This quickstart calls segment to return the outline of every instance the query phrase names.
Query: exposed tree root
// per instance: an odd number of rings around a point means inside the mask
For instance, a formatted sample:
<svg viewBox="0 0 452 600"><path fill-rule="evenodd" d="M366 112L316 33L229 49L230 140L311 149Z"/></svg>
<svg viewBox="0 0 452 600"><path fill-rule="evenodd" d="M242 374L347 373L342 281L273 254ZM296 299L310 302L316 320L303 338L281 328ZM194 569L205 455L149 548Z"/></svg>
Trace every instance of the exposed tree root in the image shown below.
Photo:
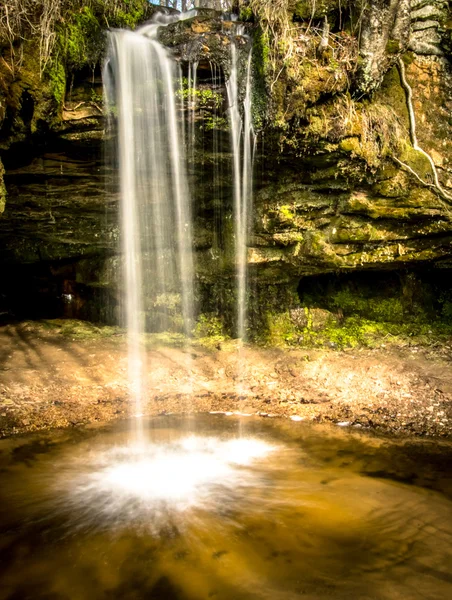
<svg viewBox="0 0 452 600"><path fill-rule="evenodd" d="M446 192L440 183L436 166L430 155L419 146L416 131L416 122L412 97L412 89L406 79L405 66L401 58L399 58L397 64L399 70L401 82L406 94L406 99L409 118L409 129L411 142L414 150L419 152L426 157L430 164L432 171L434 183L429 183L424 180L408 165L394 156L394 160L401 166L410 173L424 186L434 191L444 200L449 203L452 203L452 196Z"/></svg>

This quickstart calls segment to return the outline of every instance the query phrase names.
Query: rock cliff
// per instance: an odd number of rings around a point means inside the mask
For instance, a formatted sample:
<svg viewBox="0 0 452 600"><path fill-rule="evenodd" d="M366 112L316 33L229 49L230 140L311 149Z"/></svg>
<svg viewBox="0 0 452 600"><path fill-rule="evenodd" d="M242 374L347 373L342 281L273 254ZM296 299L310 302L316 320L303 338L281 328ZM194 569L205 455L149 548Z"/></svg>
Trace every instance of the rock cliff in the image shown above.
<svg viewBox="0 0 452 600"><path fill-rule="evenodd" d="M297 309L297 287L303 278L334 273L449 268L452 256L452 130L451 24L448 3L432 0L380 0L367 4L331 0L276 3L254 0L240 3L240 17L253 44L255 125L258 136L256 156L253 229L248 250L251 281L269 301L256 307L256 328L266 319L262 306L273 314L277 307L290 312ZM17 286L16 301L26 290L13 282L22 268L34 282L33 293L40 297L60 296L59 309L79 317L108 318L97 306L100 290L107 290L111 303L117 303L118 240L115 172L105 159L101 72L105 28L110 25L133 27L150 16L154 8L137 0L132 11L115 10L106 2L79 2L68 23L58 21L56 44L43 69L36 39L23 44L21 62L16 64L17 47L2 39L0 70L0 211L6 205L0 220L0 260L6 273L1 290L11 311L11 287ZM164 29L162 39L186 70L188 63L199 63L195 118L196 146L191 173L194 196L199 302L203 313L215 312L212 297L227 314L233 269L230 174L231 166L224 81L228 75L231 35L248 50L249 37L236 37L235 25L214 11L202 10L197 16ZM78 296L77 303L68 309L67 296Z"/></svg>

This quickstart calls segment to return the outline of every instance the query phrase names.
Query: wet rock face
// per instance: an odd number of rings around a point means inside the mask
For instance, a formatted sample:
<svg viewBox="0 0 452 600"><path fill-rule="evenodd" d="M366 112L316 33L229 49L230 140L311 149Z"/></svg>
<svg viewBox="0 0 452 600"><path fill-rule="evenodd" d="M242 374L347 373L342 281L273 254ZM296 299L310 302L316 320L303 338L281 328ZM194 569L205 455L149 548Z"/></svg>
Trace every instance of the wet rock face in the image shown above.
<svg viewBox="0 0 452 600"><path fill-rule="evenodd" d="M98 254L114 247L114 227L109 231L107 223L109 205L104 193L105 175L101 158L101 148L100 144L88 145L81 142L67 145L60 142L49 146L48 151L32 159L29 164L12 166L7 172L5 179L8 190L8 202L0 223L0 235L3 263L32 263L51 260L62 260L89 255Z"/></svg>
<svg viewBox="0 0 452 600"><path fill-rule="evenodd" d="M370 100L356 101L341 93L327 100L319 93L305 95L312 100L303 117L292 120L281 137L268 122L259 135L255 172L253 230L249 245L250 278L262 291L261 301L265 303L265 287L279 285L273 304L297 309L292 301L294 285L302 277L334 272L410 268L423 264L448 267L452 265L452 221L448 204L431 188L421 184L414 175L400 168L390 153L395 152L427 185L433 181L430 163L410 145L406 96L396 67L390 67L396 56L409 45L413 52L404 54L407 81L412 86L419 144L432 156L444 186L452 186L452 132L450 120L452 85L450 64L439 43L432 45L431 31L441 32L441 2L417 2L409 13L403 1L387 3L382 14L369 13L368 20L377 19L364 40L361 51L371 47L381 19L392 15L391 28L386 30L386 45L379 41L367 63L369 78L378 89ZM67 315L116 320L117 283L120 270L115 169L110 167L103 150L104 132L100 75L99 71L77 74L67 93L60 117L45 136L16 136L10 150L3 150L4 177L0 161L0 213L8 190L6 208L0 219L0 264L12 275L4 286L13 285L15 266L24 265L35 271L38 291L43 281L50 281L60 300L58 309ZM189 178L194 195L197 278L200 285L200 305L215 310L210 299L221 300L225 312L233 313L234 244L232 222L231 162L224 81L229 67L231 24L211 11L202 11L198 17L161 29L162 40L171 48L185 71L188 62L199 62L198 97L195 125L197 143ZM98 309L106 294L114 308L107 316ZM388 56L388 41L395 37L401 42L396 54ZM24 96L21 115L25 124L32 107ZM335 77L324 64L319 74L328 82ZM306 84L318 90L319 82L304 75ZM249 51L249 40L242 38L244 55ZM255 81L259 83L259 65L255 64ZM213 64L219 77L212 81ZM68 297L78 298L69 306L66 301ZM410 36L405 31L408 16Z"/></svg>
<svg viewBox="0 0 452 600"><path fill-rule="evenodd" d="M284 280L290 272L296 276L348 269L390 268L429 261L450 261L452 248L452 222L441 200L432 192L411 187L408 176L389 167L373 185L362 184L357 188L342 175L339 165L315 167L315 161L303 163L299 161L297 166L282 163L277 172L272 172L269 163L264 167L265 179L256 184L254 233L250 250L250 262L254 270L270 280ZM329 154L324 160L333 160Z"/></svg>
<svg viewBox="0 0 452 600"><path fill-rule="evenodd" d="M218 11L206 9L199 9L196 17L171 24L159 30L159 41L171 50L178 60L186 62L212 62L227 73L229 71L231 35L234 25L231 21L224 20ZM250 43L245 38L241 37L235 41L245 47Z"/></svg>

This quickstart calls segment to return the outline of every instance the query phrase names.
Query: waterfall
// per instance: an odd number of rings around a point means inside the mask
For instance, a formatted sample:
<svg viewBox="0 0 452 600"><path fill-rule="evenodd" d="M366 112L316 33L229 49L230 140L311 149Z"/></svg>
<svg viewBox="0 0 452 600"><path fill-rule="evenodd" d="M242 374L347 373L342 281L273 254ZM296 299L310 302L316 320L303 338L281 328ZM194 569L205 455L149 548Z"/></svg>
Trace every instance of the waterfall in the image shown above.
<svg viewBox="0 0 452 600"><path fill-rule="evenodd" d="M191 334L194 316L192 219L184 153L183 136L176 103L176 90L180 89L179 72L168 52L156 39L158 27L176 18L158 15L158 22L143 27L135 32L120 30L109 32L109 49L104 74L107 109L114 117L117 129L120 190L120 224L122 251L124 259L123 282L125 290L124 312L128 343L128 370L130 393L135 404L137 415L141 415L145 388L146 371L143 335L146 329L161 330L178 329L187 336Z"/></svg>
<svg viewBox="0 0 452 600"><path fill-rule="evenodd" d="M109 50L104 72L107 112L116 131L120 189L120 228L123 259L124 315L128 344L128 371L130 394L137 415L142 415L146 389L146 354L142 338L146 331L179 331L188 339L192 334L194 323L194 270L191 204L187 173L186 146L193 164L194 156L196 90L198 65L194 60L189 66L187 109L188 127L186 144L182 116L184 105L182 72L167 49L157 41L158 28L176 20L195 16L193 12L177 16L158 14L153 22L135 31L118 30L109 32ZM252 122L251 53L245 59L233 40L231 44L231 68L227 88L233 161L233 204L237 294L236 327L238 337L246 340L247 301L247 250L252 202L252 180L254 145L254 134ZM218 164L214 169L215 184L219 184ZM237 25L235 33L243 37L243 29ZM214 150L218 151L218 137L214 138ZM216 250L221 251L221 231ZM181 98L182 107L178 106L177 97ZM141 435L140 418L137 427ZM213 79L217 83L216 72Z"/></svg>
<svg viewBox="0 0 452 600"><path fill-rule="evenodd" d="M236 269L237 307L237 336L244 342L246 337L247 303L246 299L247 283L247 247L250 225L252 201L253 163L255 139L252 120L252 93L251 78L252 56L249 52L246 68L246 78L245 97L243 103L243 117L240 108L240 100L238 74L239 68L239 55L236 45L232 41L231 46L231 68L230 77L226 84L229 106L229 113L233 159L233 204ZM237 35L243 35L243 27L237 26Z"/></svg>

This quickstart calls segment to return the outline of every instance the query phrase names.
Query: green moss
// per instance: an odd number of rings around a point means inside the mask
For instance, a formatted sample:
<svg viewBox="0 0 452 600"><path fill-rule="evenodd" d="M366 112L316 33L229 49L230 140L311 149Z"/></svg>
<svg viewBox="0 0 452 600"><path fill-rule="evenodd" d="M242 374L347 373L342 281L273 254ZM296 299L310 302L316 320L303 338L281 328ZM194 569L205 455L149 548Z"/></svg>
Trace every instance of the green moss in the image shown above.
<svg viewBox="0 0 452 600"><path fill-rule="evenodd" d="M392 106L380 98L371 102L366 100L356 101L347 94L338 94L332 99L319 106L314 106L306 110L307 124L302 130L307 142L311 144L322 140L339 145L340 150L352 159L358 159L360 164L353 165L349 162L346 168L348 170L347 179L350 174L350 167L354 168L357 173L361 172L361 179L366 172L374 173L381 166L384 159L398 153L405 133L402 129L398 115ZM318 75L314 74L315 79Z"/></svg>
<svg viewBox="0 0 452 600"><path fill-rule="evenodd" d="M386 52L389 54L397 54L399 53L401 48L400 46L400 42L397 40L388 40L388 41L386 45Z"/></svg>
<svg viewBox="0 0 452 600"><path fill-rule="evenodd" d="M405 65L407 65L407 66L413 63L416 59L416 54L413 52L406 52L402 57L402 59Z"/></svg>
<svg viewBox="0 0 452 600"><path fill-rule="evenodd" d="M143 21L145 15L145 11L142 5L142 2L133 3L132 0L130 1L131 9L127 11L119 10L116 12L114 21L116 26L126 28L135 29L138 24Z"/></svg>
<svg viewBox="0 0 452 600"><path fill-rule="evenodd" d="M45 74L50 86L50 90L58 105L61 106L64 101L66 90L66 72L63 63L57 59L52 59L47 68Z"/></svg>
<svg viewBox="0 0 452 600"><path fill-rule="evenodd" d="M318 116L314 115L309 118L309 135L311 135L315 138L320 137L327 137L328 133L328 123L327 119L323 116Z"/></svg>
<svg viewBox="0 0 452 600"><path fill-rule="evenodd" d="M426 344L443 340L448 340L452 334L452 322L445 322L439 319L431 322L397 323L367 319L357 315L350 316L338 321L333 318L327 319L322 327L314 328L312 319L309 315L312 309L304 308L309 313L305 327L298 327L292 321L288 312L272 316L269 325L269 332L264 345L281 346L294 346L307 348L330 347L341 349L363 347L378 347L392 345L400 346Z"/></svg>
<svg viewBox="0 0 452 600"><path fill-rule="evenodd" d="M400 160L408 165L423 179L428 179L431 175L432 172L430 163L428 159L424 154L413 148L409 142L407 142L402 145L402 149L399 155Z"/></svg>
<svg viewBox="0 0 452 600"><path fill-rule="evenodd" d="M388 345L430 344L449 340L452 333L452 290L442 282L441 276L402 272L381 274L344 274L340 276L330 276L308 277L300 282L298 295L294 295L292 286L268 286L257 292L255 301L258 305L260 318L252 320L258 334L253 339L259 343L272 346L329 347L341 349L359 347L378 347Z"/></svg>
<svg viewBox="0 0 452 600"><path fill-rule="evenodd" d="M253 76L254 80L252 88L252 101L253 123L256 131L260 131L263 128L268 116L269 99L268 88L268 78L270 71L270 52L269 39L267 34L261 27L257 27L253 34L252 64L253 68Z"/></svg>
<svg viewBox="0 0 452 600"><path fill-rule="evenodd" d="M215 130L228 131L229 129L229 122L227 118L221 117L214 115L204 115L202 124L201 128L205 131L211 131Z"/></svg>
<svg viewBox="0 0 452 600"><path fill-rule="evenodd" d="M408 196L410 192L410 188L407 175L402 171L400 170L395 173L395 175L387 179L384 179L373 186L372 190L374 194L388 198L402 198Z"/></svg>
<svg viewBox="0 0 452 600"><path fill-rule="evenodd" d="M291 207L287 205L283 205L279 207L278 213L279 219L283 222L287 222L291 223L294 221L295 217L292 207Z"/></svg>
<svg viewBox="0 0 452 600"><path fill-rule="evenodd" d="M240 10L239 16L239 20L245 22L249 22L254 20L254 15L252 10L251 7L247 6L242 6Z"/></svg>
<svg viewBox="0 0 452 600"><path fill-rule="evenodd" d="M452 322L452 300L447 300L443 302L443 303L441 311L442 317L446 319L447 320Z"/></svg>
<svg viewBox="0 0 452 600"><path fill-rule="evenodd" d="M361 154L360 140L356 137L349 137L342 140L339 145L341 150L347 153L358 156Z"/></svg>
<svg viewBox="0 0 452 600"><path fill-rule="evenodd" d="M259 76L264 79L268 73L270 62L270 47L268 34L260 27L255 32L253 38L253 57Z"/></svg>
<svg viewBox="0 0 452 600"><path fill-rule="evenodd" d="M134 11L131 13L126 12L122 10L118 10L116 14L116 19L117 23L123 27L126 27L132 29L135 27L141 13Z"/></svg>
<svg viewBox="0 0 452 600"><path fill-rule="evenodd" d="M66 61L69 69L74 70L80 69L85 65L95 65L99 58L99 50L96 46L98 43L101 33L101 27L98 20L90 8L86 6L79 11L73 14L71 19L66 25L64 29L64 40Z"/></svg>
<svg viewBox="0 0 452 600"><path fill-rule="evenodd" d="M349 289L343 289L334 294L331 300L331 305L336 309L342 310L344 314L351 315L365 315L369 318L378 321L397 323L403 323L407 317L401 297L377 298L370 298L360 297L356 292L353 292Z"/></svg>
<svg viewBox="0 0 452 600"><path fill-rule="evenodd" d="M374 97L375 101L383 103L392 107L392 108L404 124L406 128L408 128L409 120L405 92L401 84L399 71L396 66L387 72L380 87L376 92Z"/></svg>
<svg viewBox="0 0 452 600"><path fill-rule="evenodd" d="M66 73L80 70L86 66L93 67L101 61L104 48L104 33L106 26L124 27L133 29L146 18L146 14L149 9L149 4L144 0L122 0L122 4L114 10L105 0L100 0L72 12L66 16L65 20L60 22L56 30L57 41L55 50L44 75L48 78L52 94L59 104L63 103L66 87Z"/></svg>
<svg viewBox="0 0 452 600"><path fill-rule="evenodd" d="M290 317L290 313L288 311L281 313L267 314L267 327L266 344L276 347L283 345L291 345L297 341L299 334L296 327Z"/></svg>
<svg viewBox="0 0 452 600"><path fill-rule="evenodd" d="M116 327L101 325L103 326L97 326L89 322L70 319L55 319L53 320L43 320L38 322L38 326L45 330L45 329L56 331L65 337L82 341L85 340L89 340L109 338L124 333L120 328Z"/></svg>
<svg viewBox="0 0 452 600"><path fill-rule="evenodd" d="M216 315L212 313L207 314L201 314L198 319L195 329L195 337L202 338L209 337L224 338L223 324L220 318Z"/></svg>
<svg viewBox="0 0 452 600"><path fill-rule="evenodd" d="M452 324L448 324L438 320L428 323L390 323L366 319L358 316L345 318L340 324L331 326L320 332L305 332L302 341L302 345L317 347L322 346L332 346L340 349L360 347L378 347L392 345L406 346L408 344L416 345L428 344L435 341L448 339L452 333Z"/></svg>
<svg viewBox="0 0 452 600"><path fill-rule="evenodd" d="M291 311L299 305L299 300L296 291L296 285L271 285L251 286L247 296L247 303L249 311L248 318L248 340L263 344L284 344L295 340L297 329L291 317Z"/></svg>
<svg viewBox="0 0 452 600"><path fill-rule="evenodd" d="M103 48L102 37L102 26L97 15L93 11L91 7L86 6L73 12L65 21L60 23L56 31L57 38L56 49L45 71L45 76L49 84L52 95L60 106L63 104L66 92L67 78L67 73L77 71L88 65L92 67L99 62Z"/></svg>
<svg viewBox="0 0 452 600"><path fill-rule="evenodd" d="M188 80L184 77L183 84L183 88L177 91L176 95L180 98L187 99L191 99L195 98L197 103L197 108L202 109L216 109L220 108L223 102L223 96L221 93L215 92L209 88L193 88L188 86Z"/></svg>

